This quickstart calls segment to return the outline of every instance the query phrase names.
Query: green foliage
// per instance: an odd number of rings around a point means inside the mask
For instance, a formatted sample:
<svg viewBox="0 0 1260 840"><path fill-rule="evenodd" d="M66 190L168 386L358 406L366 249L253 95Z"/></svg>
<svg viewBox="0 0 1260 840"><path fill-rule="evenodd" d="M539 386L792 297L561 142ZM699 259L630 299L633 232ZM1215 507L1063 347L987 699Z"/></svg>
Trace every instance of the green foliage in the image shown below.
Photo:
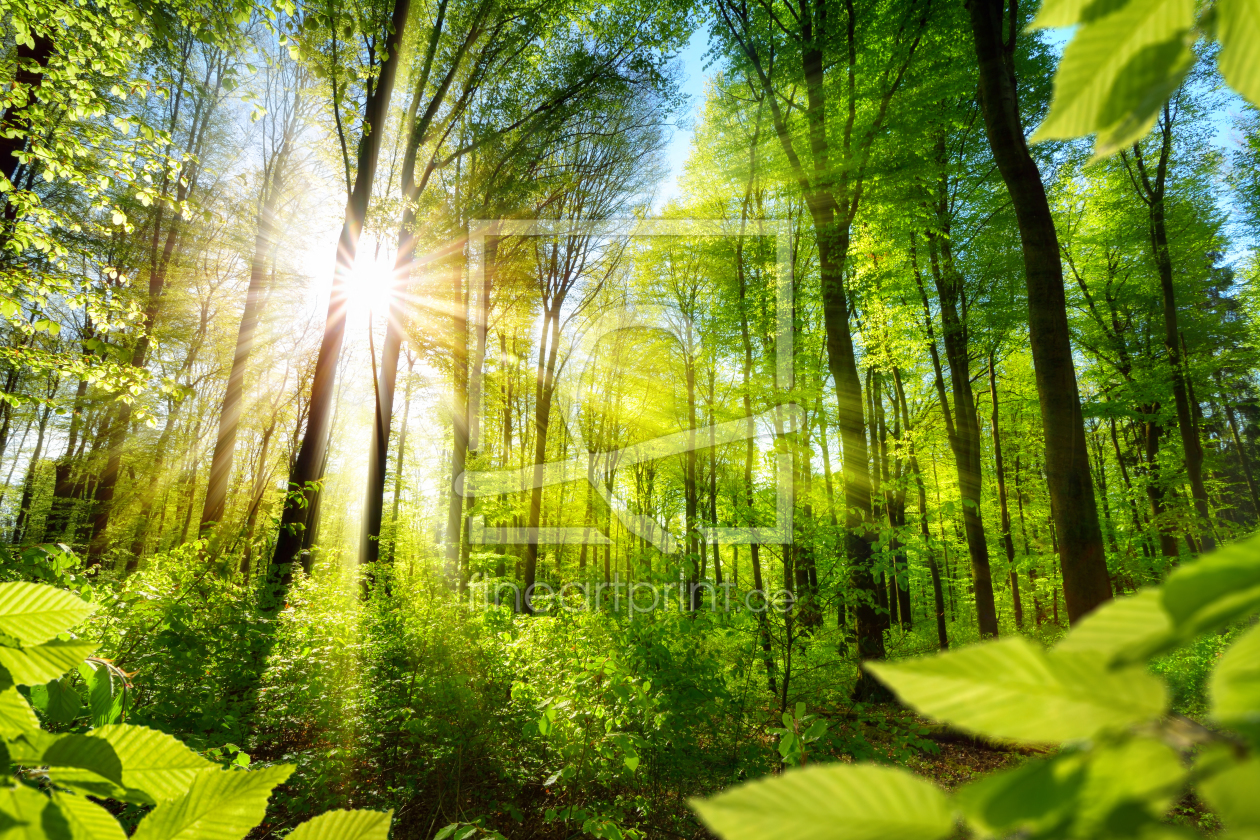
<svg viewBox="0 0 1260 840"><path fill-rule="evenodd" d="M42 729L32 709L13 684L25 686L50 721L76 720L84 707L67 699L66 673L96 645L76 640L69 633L93 608L75 594L40 584L12 582L0 584L0 626L10 634L0 640L0 680L9 686L0 694L0 734L3 738L5 779L0 787L0 811L7 823L4 832L22 831L21 836L105 840L127 836L120 822L108 811L85 796L153 806L140 821L133 837L142 840L240 840L264 819L272 789L294 772L292 765L277 765L250 771L220 767L193 752L172 736L135 724L104 723L77 733L52 734ZM391 815L371 812L338 812L300 828L302 838L386 838ZM112 718L115 707L111 671L85 664L94 721ZM39 642L23 649L17 638Z"/></svg>
<svg viewBox="0 0 1260 840"><path fill-rule="evenodd" d="M1253 0L1217 0L1195 21L1196 4L1190 0L1123 0L1091 3L1080 0L1045 0L1032 27L1079 27L1065 51L1054 81L1054 97L1049 114L1031 137L1035 141L1095 135L1095 158L1107 157L1142 139L1150 130L1168 99L1180 86L1197 59L1192 48L1199 32L1216 38L1220 44L1218 66L1226 81L1253 104L1260 104L1260 56L1254 46L1260 39L1260 5Z"/></svg>
<svg viewBox="0 0 1260 840"><path fill-rule="evenodd" d="M365 810L333 810L317 816L300 825L288 836L289 840L387 840L392 816L392 811L381 812Z"/></svg>
<svg viewBox="0 0 1260 840"><path fill-rule="evenodd" d="M152 557L145 568L99 596L102 604L95 631L115 665L137 676L127 704L128 720L181 734L196 749L221 747L228 743L245 743L247 736L243 722L252 707L257 672L268 643L268 620L258 611L255 591L238 580L223 577L198 559L206 544L198 541ZM117 673L108 677L117 683Z"/></svg>
<svg viewBox="0 0 1260 840"><path fill-rule="evenodd" d="M1223 729L1211 729L1176 715L1166 717L1167 689L1145 666L1150 656L1181 647L1260 611L1254 588L1260 571L1260 536L1179 568L1162 587L1105 605L1047 652L1018 637L895 664L869 662L867 667L916 710L949 725L987 737L1063 744L1059 752L967 784L948 799L929 784L899 769L837 765L816 767L745 785L692 804L706 824L721 837L943 837L951 832L955 813L980 835L1061 838L1137 837L1172 831L1160 825L1170 806L1190 789L1200 794L1219 814L1226 828L1240 835L1260 829L1256 792L1260 787L1260 725L1260 628L1253 626L1227 647L1210 679L1211 716Z"/></svg>
<svg viewBox="0 0 1260 840"><path fill-rule="evenodd" d="M930 716L975 734L1035 742L1062 742L1090 738L1101 730L1124 728L1157 718L1167 707L1166 691L1159 681L1137 666L1113 671L1101 667L1100 658L1093 654L1058 651L1045 652L1032 642L1016 637L904 663L869 663L867 668L917 709Z"/></svg>
<svg viewBox="0 0 1260 840"><path fill-rule="evenodd" d="M815 715L805 713L806 704L798 701L792 713L785 712L782 716L784 727L780 729L771 729L770 733L780 736L778 751L785 765L804 765L808 759L807 751L811 746L821 740L828 732L828 722Z"/></svg>
<svg viewBox="0 0 1260 840"><path fill-rule="evenodd" d="M780 776L757 781L693 804L708 828L727 840L815 840L843 837L858 840L931 840L949 833L953 822L947 798L931 784L902 770L868 765L835 764L790 771Z"/></svg>

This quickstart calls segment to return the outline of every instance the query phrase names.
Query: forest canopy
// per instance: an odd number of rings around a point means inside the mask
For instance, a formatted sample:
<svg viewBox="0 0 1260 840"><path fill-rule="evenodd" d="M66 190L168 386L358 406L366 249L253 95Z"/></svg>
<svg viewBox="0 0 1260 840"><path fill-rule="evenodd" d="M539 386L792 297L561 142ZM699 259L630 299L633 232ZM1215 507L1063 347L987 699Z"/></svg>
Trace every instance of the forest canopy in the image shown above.
<svg viewBox="0 0 1260 840"><path fill-rule="evenodd" d="M1044 0L1040 7L1008 0L599 0L238 0L210 5L193 0L0 0L0 725L0 831L52 837L881 837L927 840L950 835L1113 837L1260 831L1247 791L1258 789L1260 475L1260 9L1253 0Z"/></svg>

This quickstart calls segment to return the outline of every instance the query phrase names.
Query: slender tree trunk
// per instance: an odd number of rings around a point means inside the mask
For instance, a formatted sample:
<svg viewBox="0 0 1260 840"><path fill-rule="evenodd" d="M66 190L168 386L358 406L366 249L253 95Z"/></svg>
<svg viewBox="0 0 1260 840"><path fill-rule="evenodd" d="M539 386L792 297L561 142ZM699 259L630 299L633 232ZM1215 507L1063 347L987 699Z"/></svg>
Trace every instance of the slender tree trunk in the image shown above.
<svg viewBox="0 0 1260 840"><path fill-rule="evenodd" d="M251 496L251 503L247 516L245 542L242 553L240 570L247 582L250 578L253 553L253 542L256 530L257 517L266 493L269 472L266 465L272 438L276 427L277 415L273 414L271 424L264 430L255 472L255 478Z"/></svg>
<svg viewBox="0 0 1260 840"><path fill-rule="evenodd" d="M1257 483L1253 473L1251 463L1240 435L1233 406L1226 402L1224 407L1236 452L1246 480L1255 515L1260 516L1260 492L1257 488Z"/></svg>
<svg viewBox="0 0 1260 840"><path fill-rule="evenodd" d="M408 354L408 372L404 400L404 412L400 430L396 455L391 518L392 534L386 558L391 564L395 557L401 529L401 525L399 517L406 457L406 446L410 406L412 394L412 373L416 358Z"/></svg>
<svg viewBox="0 0 1260 840"><path fill-rule="evenodd" d="M165 205L157 204L152 235L148 292L145 308L138 327L138 337L130 362L133 368L146 369L153 329L161 309L168 274L177 243L184 229L179 217L172 217L165 230L164 242L161 234ZM107 531L113 511L116 486L121 468L122 447L131 431L133 409L131 403L123 402L110 435L108 458L96 486L87 561L89 567L99 565L108 546ZM216 98L223 82L226 69L225 57L221 52L219 57L208 65L202 85L203 95L194 108L188 140L188 160L179 173L179 185L176 191L176 202L185 202L195 188L199 171L197 163L205 141ZM213 88L209 88L210 76L217 66L217 80ZM172 115L171 128L176 126L177 106Z"/></svg>
<svg viewBox="0 0 1260 840"><path fill-rule="evenodd" d="M1020 231L1028 296L1030 340L1046 447L1046 468L1062 551L1065 597L1070 622L1074 623L1112 597L1093 489L1073 360L1057 234L1037 164L1028 151L1020 113L1014 65L1015 41L1019 25L1012 5L1009 31L1004 41L1005 0L967 0L979 66L979 96L989 143L1011 199Z"/></svg>
<svg viewBox="0 0 1260 840"><path fill-rule="evenodd" d="M999 404L996 380L994 352L989 354L989 378L992 406L991 427L994 451L995 475L997 483L1000 513L1000 526L1002 541L1008 563L1009 579L1012 596L1015 621L1017 629L1023 629L1023 610L1020 596L1018 572L1015 566L1015 550L1012 536L1001 441Z"/></svg>
<svg viewBox="0 0 1260 840"><path fill-rule="evenodd" d="M405 28L411 0L395 0L379 76L364 105L363 135L360 139L354 183L349 195L337 248L333 281L326 321L312 382L307 425L289 481L290 494L286 499L273 558L273 582L280 591L286 590L291 580L291 568L302 546L307 504L311 502L326 459L337 370L346 327L348 286L350 282L361 232L369 203Z"/></svg>
<svg viewBox="0 0 1260 840"><path fill-rule="evenodd" d="M753 363L751 334L748 316L747 275L744 257L744 232L757 161L756 153L758 133L754 133L753 143L750 147L751 165L748 185L743 204L741 222L741 235L736 242L736 267L738 282L740 323L743 354L742 376L743 386L743 405L746 421L746 443L744 465L745 507L746 527L752 527L755 520L755 493L753 481L753 466L756 455L755 434L751 396L751 374ZM776 669L765 611L758 612L758 627L769 692L777 695ZM765 597L765 592L758 543L754 541L749 546L754 589Z"/></svg>
<svg viewBox="0 0 1260 840"><path fill-rule="evenodd" d="M1149 209L1149 231L1151 244L1160 279L1165 345L1171 370L1172 387L1187 474L1196 511L1198 516L1201 548L1208 552L1216 547L1212 529L1208 496L1202 474L1204 455L1188 389L1188 379L1181 351L1175 286L1166 224L1165 189L1167 170L1171 155L1173 120L1170 107L1166 102L1159 125L1161 144L1154 180L1150 176L1139 143L1132 146L1138 177L1134 179L1134 185Z"/></svg>
<svg viewBox="0 0 1260 840"><path fill-rule="evenodd" d="M698 539L698 522L697 437L695 363L688 346L688 356L685 363L685 376L687 393L689 442L687 451L684 455L684 492L686 543L688 575L689 609L695 611L699 608L700 556L700 547Z"/></svg>
<svg viewBox="0 0 1260 840"><path fill-rule="evenodd" d="M538 545L537 532L542 520L543 484L545 476L546 450L550 419L550 413L555 387L555 374L560 334L559 329L561 298L553 302L553 308L545 312L538 353L533 472L528 521L529 537L525 547L524 584L527 594L524 603L526 613L533 613L530 595L537 576Z"/></svg>
<svg viewBox="0 0 1260 840"><path fill-rule="evenodd" d="M75 453L82 422L83 406L87 391L88 383L86 378L81 378L77 385L71 411L71 418L65 452L57 461L54 470L54 485L51 505L45 524L45 537L57 537L63 534L69 520L74 503L74 483L72 476L76 462Z"/></svg>
<svg viewBox="0 0 1260 840"><path fill-rule="evenodd" d="M253 349L264 296L267 257L274 245L275 216L284 181L290 142L287 133L284 144L272 165L270 177L263 187L264 195L256 223L256 234L250 266L250 278L227 385L220 411L218 431L210 467L206 496L201 519L201 528L204 532L213 523L222 523L233 465L236 439L243 406L245 373Z"/></svg>
<svg viewBox="0 0 1260 840"><path fill-rule="evenodd" d="M1147 541L1145 522L1139 512L1127 466L1119 443L1115 419L1112 417L1109 422L1110 428L1110 436L1125 490L1125 497L1127 501L1134 532L1140 536L1142 552L1149 559L1152 553Z"/></svg>
<svg viewBox="0 0 1260 840"><path fill-rule="evenodd" d="M13 532L12 542L19 545L26 535L26 529L30 515L30 508L32 501L39 463L43 453L43 449L48 421L53 409L50 401L39 415L36 444L29 463L19 503L18 510Z"/></svg>
<svg viewBox="0 0 1260 840"><path fill-rule="evenodd" d="M1162 472L1158 461L1159 447L1163 431L1156 418L1159 406L1148 406L1148 419L1143 425L1143 439L1146 464L1146 492L1151 506L1153 522L1157 532L1162 556L1176 564L1179 555L1175 533L1166 520L1166 490L1162 483Z"/></svg>

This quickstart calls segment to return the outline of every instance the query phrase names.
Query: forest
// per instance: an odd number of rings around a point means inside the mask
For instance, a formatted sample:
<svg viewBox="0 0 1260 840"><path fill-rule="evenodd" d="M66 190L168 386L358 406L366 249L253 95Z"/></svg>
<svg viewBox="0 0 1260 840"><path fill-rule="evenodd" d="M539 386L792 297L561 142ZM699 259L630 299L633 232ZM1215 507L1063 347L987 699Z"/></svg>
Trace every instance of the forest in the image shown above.
<svg viewBox="0 0 1260 840"><path fill-rule="evenodd" d="M361 838L854 838L858 839L1260 837L1260 1L1240 0L401 0L0 0L0 838Z"/></svg>

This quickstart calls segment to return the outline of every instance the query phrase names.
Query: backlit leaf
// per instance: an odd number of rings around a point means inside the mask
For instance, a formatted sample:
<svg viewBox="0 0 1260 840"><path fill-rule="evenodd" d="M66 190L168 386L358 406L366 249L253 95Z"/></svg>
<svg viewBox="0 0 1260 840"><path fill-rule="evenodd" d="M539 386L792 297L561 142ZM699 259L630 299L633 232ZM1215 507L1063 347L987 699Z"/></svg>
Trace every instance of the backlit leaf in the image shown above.
<svg viewBox="0 0 1260 840"><path fill-rule="evenodd" d="M18 785L10 788L0 788L0 838L6 840L72 840L71 828L66 818L50 798L30 787Z"/></svg>
<svg viewBox="0 0 1260 840"><path fill-rule="evenodd" d="M1260 732L1260 625L1251 629L1231 645L1222 656L1210 679L1209 688L1212 716L1220 722L1239 728L1245 728L1253 732Z"/></svg>
<svg viewBox="0 0 1260 840"><path fill-rule="evenodd" d="M1109 662L1126 661L1156 640L1164 638L1172 628L1172 621L1161 605L1161 595L1159 589L1147 588L1132 596L1118 598L1103 605L1077 625L1056 645L1055 650L1063 652L1077 652L1092 651L1105 657Z"/></svg>
<svg viewBox="0 0 1260 840"><path fill-rule="evenodd" d="M288 840L387 840L392 818L392 810L383 812L368 810L336 810L327 812L301 824L288 836Z"/></svg>
<svg viewBox="0 0 1260 840"><path fill-rule="evenodd" d="M1218 58L1218 66L1222 75L1231 87L1254 105L1260 105L1260 48L1260 0L1217 0L1216 6L1217 20L1217 36L1222 46Z"/></svg>
<svg viewBox="0 0 1260 840"><path fill-rule="evenodd" d="M1161 107L1194 63L1191 29L1194 21L1194 0L1146 0L1127 3L1106 15L1083 24L1066 48L1054 80L1054 95L1050 112L1031 138L1032 142L1097 134L1096 155L1107 156L1144 136L1153 124Z"/></svg>
<svg viewBox="0 0 1260 840"><path fill-rule="evenodd" d="M953 827L951 810L943 793L930 783L901 769L866 765L831 764L815 766L757 780L723 792L711 798L690 802L706 826L725 840L899 840L934 840L949 834Z"/></svg>
<svg viewBox="0 0 1260 840"><path fill-rule="evenodd" d="M98 727L90 732L90 737L102 739L111 745L122 763L122 784L126 787L142 791L150 795L155 802L174 798L186 792L198 774L215 766L169 735L143 726L120 724Z"/></svg>
<svg viewBox="0 0 1260 840"><path fill-rule="evenodd" d="M126 835L122 827L109 811L81 796L53 791L51 797L69 826L73 840L125 840Z"/></svg>
<svg viewBox="0 0 1260 840"><path fill-rule="evenodd" d="M1115 11L1132 0L1044 0L1040 7L1036 16L1029 29L1066 27L1081 23L1086 23Z"/></svg>
<svg viewBox="0 0 1260 840"><path fill-rule="evenodd" d="M1162 587L1162 604L1174 622L1175 643L1187 641L1203 633L1219 629L1260 609L1260 536L1229 545L1175 570Z"/></svg>
<svg viewBox="0 0 1260 840"><path fill-rule="evenodd" d="M1253 757L1230 768L1200 783L1197 790L1220 818L1228 832L1251 835L1260 831L1260 796L1256 795L1260 788L1260 758Z"/></svg>
<svg viewBox="0 0 1260 840"><path fill-rule="evenodd" d="M264 818L268 799L273 788L292 774L293 766L284 765L251 771L240 771L215 768L203 771L196 776L187 792L177 798L162 802L140 822L131 840L240 840Z"/></svg>
<svg viewBox="0 0 1260 840"><path fill-rule="evenodd" d="M7 738L12 738L24 732L39 729L39 723L33 711L25 699L15 687L11 686L0 693L0 734Z"/></svg>
<svg viewBox="0 0 1260 840"><path fill-rule="evenodd" d="M37 645L49 641L80 623L95 610L95 605L85 601L76 594L48 585L24 582L0 583L0 631L16 638L26 645Z"/></svg>
<svg viewBox="0 0 1260 840"><path fill-rule="evenodd" d="M0 665L6 669L17 685L39 685L60 677L95 651L97 645L91 641L77 640L67 641L55 640L39 645L20 649L0 646Z"/></svg>
<svg viewBox="0 0 1260 840"><path fill-rule="evenodd" d="M1160 716L1168 706L1165 687L1142 668L1107 669L1104 658L1092 652L1045 652L1023 638L1016 637L900 663L866 663L866 667L910 705L922 713L965 730L992 737L1039 742L1060 742L1089 738L1102 729L1124 727Z"/></svg>

